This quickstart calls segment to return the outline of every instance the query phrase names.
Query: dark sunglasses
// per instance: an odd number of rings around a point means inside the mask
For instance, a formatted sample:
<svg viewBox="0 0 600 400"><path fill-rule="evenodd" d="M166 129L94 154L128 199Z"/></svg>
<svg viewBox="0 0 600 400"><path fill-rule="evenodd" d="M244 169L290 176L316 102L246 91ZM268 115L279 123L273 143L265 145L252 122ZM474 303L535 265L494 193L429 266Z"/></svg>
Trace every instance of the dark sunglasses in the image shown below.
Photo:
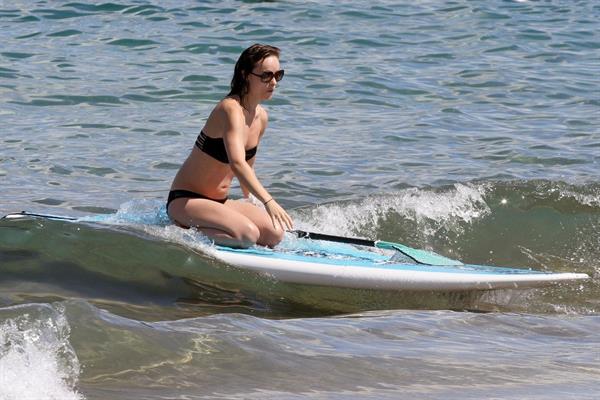
<svg viewBox="0 0 600 400"><path fill-rule="evenodd" d="M266 71L261 74L257 74L253 72L250 72L250 74L260 77L260 78L262 82L266 83L270 82L273 78L274 77L277 83L283 79L284 73L284 69L275 72L267 71Z"/></svg>

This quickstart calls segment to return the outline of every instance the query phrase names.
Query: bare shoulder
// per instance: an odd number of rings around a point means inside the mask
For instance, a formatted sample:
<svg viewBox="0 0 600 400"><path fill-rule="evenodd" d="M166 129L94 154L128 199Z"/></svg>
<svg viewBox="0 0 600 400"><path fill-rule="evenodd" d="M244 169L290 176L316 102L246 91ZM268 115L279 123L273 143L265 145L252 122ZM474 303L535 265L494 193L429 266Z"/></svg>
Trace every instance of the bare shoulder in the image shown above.
<svg viewBox="0 0 600 400"><path fill-rule="evenodd" d="M260 126L260 130L259 137L262 137L265 132L266 129L268 124L268 114L266 110L260 105L258 105L257 112L257 118L260 122L261 128Z"/></svg>
<svg viewBox="0 0 600 400"><path fill-rule="evenodd" d="M243 112L238 102L234 99L229 97L220 101L215 107L212 113L219 121L226 122L243 121L244 117Z"/></svg>
<svg viewBox="0 0 600 400"><path fill-rule="evenodd" d="M258 116L263 124L263 126L266 126L268 122L268 114L266 109L260 105L258 107L259 112L259 116Z"/></svg>
<svg viewBox="0 0 600 400"><path fill-rule="evenodd" d="M215 108L215 110L219 110L219 112L227 114L243 114L242 109L238 101L231 97L227 97L220 101Z"/></svg>

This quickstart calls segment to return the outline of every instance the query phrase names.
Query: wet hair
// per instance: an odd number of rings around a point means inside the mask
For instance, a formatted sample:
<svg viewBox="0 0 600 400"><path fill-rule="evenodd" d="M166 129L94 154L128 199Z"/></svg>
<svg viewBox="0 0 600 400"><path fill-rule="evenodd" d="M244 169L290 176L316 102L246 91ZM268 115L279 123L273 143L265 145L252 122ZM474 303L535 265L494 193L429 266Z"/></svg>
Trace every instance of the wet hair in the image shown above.
<svg viewBox="0 0 600 400"><path fill-rule="evenodd" d="M274 46L259 44L254 44L242 52L235 66L234 73L231 83L231 90L227 96L238 95L242 100L248 92L249 88L249 76L256 65L265 59L270 56L276 56L278 59L280 54L280 49Z"/></svg>

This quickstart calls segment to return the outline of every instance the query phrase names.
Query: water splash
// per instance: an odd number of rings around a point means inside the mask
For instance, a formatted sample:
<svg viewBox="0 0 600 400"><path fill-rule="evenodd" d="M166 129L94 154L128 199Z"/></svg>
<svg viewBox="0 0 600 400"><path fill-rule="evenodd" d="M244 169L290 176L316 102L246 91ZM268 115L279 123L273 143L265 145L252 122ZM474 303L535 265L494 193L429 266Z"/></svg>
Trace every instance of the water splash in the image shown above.
<svg viewBox="0 0 600 400"><path fill-rule="evenodd" d="M213 254L215 250L213 243L206 235L194 228L188 229L182 229L173 224L167 214L164 203L156 200L133 200L122 204L115 214L107 214L81 217L78 222L93 222L125 227L131 229L144 233L152 237L183 245L187 247L204 253Z"/></svg>
<svg viewBox="0 0 600 400"><path fill-rule="evenodd" d="M81 222L99 222L113 224L132 224L155 225L164 226L170 223L164 203L154 200L134 200L123 203L119 208L115 214L103 214L83 217L78 220Z"/></svg>
<svg viewBox="0 0 600 400"><path fill-rule="evenodd" d="M37 399L54 400L81 400L85 398L75 389L80 371L79 361L69 342L70 327L63 313L48 305L28 305L0 309L0 315L19 313L16 317L5 319L0 326L0 399L7 400Z"/></svg>
<svg viewBox="0 0 600 400"><path fill-rule="evenodd" d="M593 187L591 188L586 188L590 192L586 193L579 192L574 188L559 188L559 199L574 199L578 203L582 205L594 208L600 208L600 189Z"/></svg>

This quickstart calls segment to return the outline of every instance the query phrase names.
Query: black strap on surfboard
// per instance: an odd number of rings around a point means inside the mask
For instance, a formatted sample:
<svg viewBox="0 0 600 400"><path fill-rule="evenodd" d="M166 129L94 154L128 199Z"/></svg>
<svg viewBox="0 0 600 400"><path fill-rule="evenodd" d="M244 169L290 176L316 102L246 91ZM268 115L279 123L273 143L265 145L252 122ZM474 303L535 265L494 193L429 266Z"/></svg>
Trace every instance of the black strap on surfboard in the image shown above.
<svg viewBox="0 0 600 400"><path fill-rule="evenodd" d="M367 239L359 238L354 238L344 237L326 234L320 233L310 232L299 230L295 230L291 232L295 234L300 238L329 241L334 242L351 244L364 246L375 247L375 241Z"/></svg>

